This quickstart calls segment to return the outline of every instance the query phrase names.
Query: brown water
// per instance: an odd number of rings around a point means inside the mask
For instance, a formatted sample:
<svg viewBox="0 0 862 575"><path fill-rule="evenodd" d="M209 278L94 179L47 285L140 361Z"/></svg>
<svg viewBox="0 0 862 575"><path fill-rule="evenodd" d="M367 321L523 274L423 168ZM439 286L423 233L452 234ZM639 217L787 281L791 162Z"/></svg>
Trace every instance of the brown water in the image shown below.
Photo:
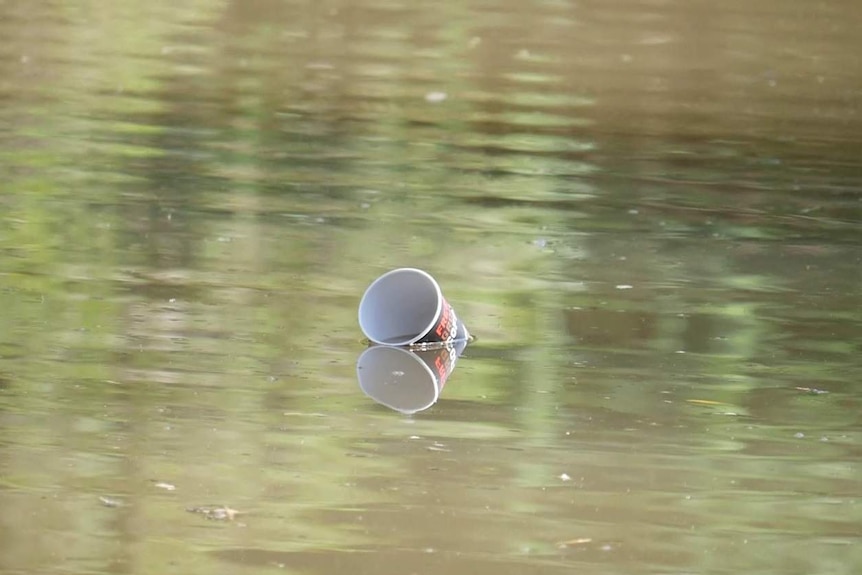
<svg viewBox="0 0 862 575"><path fill-rule="evenodd" d="M0 573L85 573L627 574L638 573L855 574L862 569L862 42L859 2L485 1L110 2L0 2ZM383 271L404 264L431 271L476 340L459 359L436 405L408 417L362 394L356 380L356 359L364 349L355 310L364 288Z"/></svg>

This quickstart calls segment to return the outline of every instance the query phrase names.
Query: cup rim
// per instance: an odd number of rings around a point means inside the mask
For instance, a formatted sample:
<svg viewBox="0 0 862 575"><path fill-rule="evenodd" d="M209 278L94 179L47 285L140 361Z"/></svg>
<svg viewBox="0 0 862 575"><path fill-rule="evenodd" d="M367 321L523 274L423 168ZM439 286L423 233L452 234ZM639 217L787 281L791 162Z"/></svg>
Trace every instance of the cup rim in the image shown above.
<svg viewBox="0 0 862 575"><path fill-rule="evenodd" d="M366 289L360 301L358 309L358 320L361 330L370 341L376 344L391 346L407 346L419 341L422 337L426 336L433 327L440 315L444 300L441 287L431 274L421 269L410 267L402 267L390 270L376 278ZM433 287L437 297L435 312L428 324L421 332L412 337L399 342L381 341L372 337L363 321L363 310L370 293L372 293L375 287L390 276L405 273L412 273L417 274L428 280Z"/></svg>

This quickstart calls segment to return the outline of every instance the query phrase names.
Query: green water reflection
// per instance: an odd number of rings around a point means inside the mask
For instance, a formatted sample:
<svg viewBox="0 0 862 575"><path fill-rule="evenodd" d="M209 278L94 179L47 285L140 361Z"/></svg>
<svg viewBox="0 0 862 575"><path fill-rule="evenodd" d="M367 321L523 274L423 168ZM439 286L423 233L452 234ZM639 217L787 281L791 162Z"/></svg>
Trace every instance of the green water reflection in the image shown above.
<svg viewBox="0 0 862 575"><path fill-rule="evenodd" d="M857 573L862 562L862 366L862 195L858 11L854 3L767 2L685 6L630 0L622 2L308 2L266 0L259 2L0 2L0 573L230 572L365 573ZM355 316L360 295L377 274L405 264L430 270L478 341L468 347L435 405L410 417L366 398L356 380L356 361L364 347ZM188 509L233 509L223 521Z"/></svg>

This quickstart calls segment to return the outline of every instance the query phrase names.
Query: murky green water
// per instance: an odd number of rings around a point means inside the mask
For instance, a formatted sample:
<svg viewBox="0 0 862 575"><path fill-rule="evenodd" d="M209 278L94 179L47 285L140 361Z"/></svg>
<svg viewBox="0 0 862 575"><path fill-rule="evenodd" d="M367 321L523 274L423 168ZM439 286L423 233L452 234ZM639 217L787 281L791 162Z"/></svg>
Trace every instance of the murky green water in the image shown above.
<svg viewBox="0 0 862 575"><path fill-rule="evenodd" d="M862 569L862 38L856 1L675 3L655 1L283 2L32 2L0 2L0 573L308 573L404 574L645 573L856 574ZM435 389L421 391L428 408L408 416L377 403L358 386L356 365L364 346L355 311L364 288L382 272L402 265L431 271L476 340L457 362L435 404Z"/></svg>

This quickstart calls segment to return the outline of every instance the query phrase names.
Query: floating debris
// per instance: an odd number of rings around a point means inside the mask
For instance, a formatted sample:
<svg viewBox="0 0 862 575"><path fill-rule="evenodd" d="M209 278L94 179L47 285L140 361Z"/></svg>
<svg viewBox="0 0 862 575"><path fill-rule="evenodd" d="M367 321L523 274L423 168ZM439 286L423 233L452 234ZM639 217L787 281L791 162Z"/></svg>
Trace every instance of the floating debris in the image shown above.
<svg viewBox="0 0 862 575"><path fill-rule="evenodd" d="M593 542L592 538L576 538L570 540L558 542L557 547L561 549L587 544Z"/></svg>
<svg viewBox="0 0 862 575"><path fill-rule="evenodd" d="M173 491L176 490L176 486L172 484L160 481L153 482L155 487L169 491Z"/></svg>
<svg viewBox="0 0 862 575"><path fill-rule="evenodd" d="M232 521L243 512L241 512L226 506L205 506L201 507L194 507L186 508L187 512L199 514L210 520L223 521Z"/></svg>
<svg viewBox="0 0 862 575"><path fill-rule="evenodd" d="M559 477L562 481L571 481L571 477L566 473L562 473Z"/></svg>
<svg viewBox="0 0 862 575"><path fill-rule="evenodd" d="M727 408L739 408L729 403L711 400L699 399L685 399L687 403L704 407L711 408L714 415L737 416L741 416L745 412L735 411Z"/></svg>
<svg viewBox="0 0 862 575"><path fill-rule="evenodd" d="M699 405L716 406L729 405L729 404L722 402L710 400L694 399L687 399L686 402Z"/></svg>
<svg viewBox="0 0 862 575"><path fill-rule="evenodd" d="M112 508L122 507L123 503L119 500L103 496L99 496L99 500L103 505L107 507Z"/></svg>
<svg viewBox="0 0 862 575"><path fill-rule="evenodd" d="M425 100L430 103L437 103L445 101L448 97L447 93L440 91L433 91L425 94Z"/></svg>
<svg viewBox="0 0 862 575"><path fill-rule="evenodd" d="M829 391L816 388L805 387L801 386L798 386L793 389L813 395L829 394Z"/></svg>

